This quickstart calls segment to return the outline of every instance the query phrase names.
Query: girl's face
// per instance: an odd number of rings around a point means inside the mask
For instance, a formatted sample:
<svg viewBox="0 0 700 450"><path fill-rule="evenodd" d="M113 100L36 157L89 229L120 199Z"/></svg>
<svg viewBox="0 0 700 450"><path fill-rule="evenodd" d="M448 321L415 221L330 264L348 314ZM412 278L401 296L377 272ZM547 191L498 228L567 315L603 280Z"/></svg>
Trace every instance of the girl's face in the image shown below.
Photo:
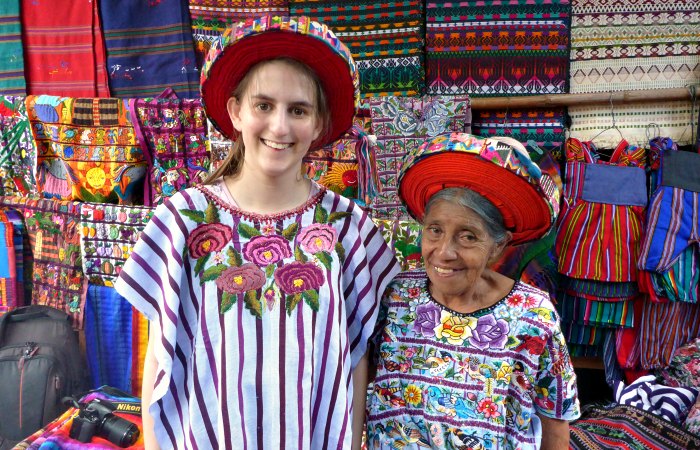
<svg viewBox="0 0 700 450"><path fill-rule="evenodd" d="M299 174L303 157L309 149L312 142L320 136L322 124L318 117L313 81L298 69L291 65L282 61L273 61L257 68L246 91L241 97L240 101L232 97L228 102L227 107L234 127L240 134L245 147L245 156L243 171L258 177L280 180L280 177L296 180Z"/></svg>

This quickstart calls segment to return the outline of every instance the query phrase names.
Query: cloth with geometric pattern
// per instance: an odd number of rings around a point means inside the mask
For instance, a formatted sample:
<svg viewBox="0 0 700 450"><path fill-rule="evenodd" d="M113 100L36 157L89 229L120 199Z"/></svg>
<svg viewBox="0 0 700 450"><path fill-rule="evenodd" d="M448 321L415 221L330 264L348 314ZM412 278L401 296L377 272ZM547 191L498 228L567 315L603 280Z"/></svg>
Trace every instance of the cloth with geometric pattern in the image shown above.
<svg viewBox="0 0 700 450"><path fill-rule="evenodd" d="M367 97L392 95L403 96L420 95L424 89L423 2L418 0L405 0L392 2L368 0L289 0L289 7L291 16L305 16L328 25L340 39L350 50L359 70L360 78L360 93Z"/></svg>
<svg viewBox="0 0 700 450"><path fill-rule="evenodd" d="M583 93L672 88L682 88L698 82L700 75L700 0L670 0L662 2L653 2L642 0L572 0L570 93Z"/></svg>
<svg viewBox="0 0 700 450"><path fill-rule="evenodd" d="M256 18L263 15L278 16L289 16L288 0L188 0L197 64L197 68L200 69L213 41L217 39L223 32L225 28L240 21Z"/></svg>
<svg viewBox="0 0 700 450"><path fill-rule="evenodd" d="M426 6L426 75L427 93L435 95L466 94L475 96L527 95L565 93L568 80L568 50L571 6L569 0L502 1L494 0L481 1L472 0L459 2L441 2L427 1Z"/></svg>
<svg viewBox="0 0 700 450"><path fill-rule="evenodd" d="M370 98L370 110L372 121L372 130L379 144L379 152L376 157L378 174L381 191L374 199L371 208L373 217L383 219L407 220L412 219L398 197L398 176L403 164L403 158L421 145L426 138L435 136L449 131L469 133L471 129L471 110L468 96L443 96L399 97L390 96Z"/></svg>

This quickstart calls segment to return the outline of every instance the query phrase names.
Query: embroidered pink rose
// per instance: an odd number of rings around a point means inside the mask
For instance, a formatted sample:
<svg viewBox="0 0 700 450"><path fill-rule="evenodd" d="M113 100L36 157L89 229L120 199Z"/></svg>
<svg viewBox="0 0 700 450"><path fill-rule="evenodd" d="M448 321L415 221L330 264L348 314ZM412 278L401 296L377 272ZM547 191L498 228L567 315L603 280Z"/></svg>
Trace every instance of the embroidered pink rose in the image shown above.
<svg viewBox="0 0 700 450"><path fill-rule="evenodd" d="M249 242L244 245L243 252L246 259L262 267L275 263L291 256L291 250L288 241L283 237L279 235L259 235L251 238Z"/></svg>
<svg viewBox="0 0 700 450"><path fill-rule="evenodd" d="M507 340L507 334L509 330L507 322L503 319L497 319L491 314L479 317L476 325L469 340L471 344L481 349L492 348L503 348Z"/></svg>
<svg viewBox="0 0 700 450"><path fill-rule="evenodd" d="M274 278L281 291L288 295L292 295L300 293L307 290L316 290L323 284L324 280L323 270L314 264L296 261L278 268L275 272Z"/></svg>
<svg viewBox="0 0 700 450"><path fill-rule="evenodd" d="M301 230L298 236L298 242L300 247L305 251L314 254L323 251L330 252L334 247L337 241L337 232L333 227L326 224L312 224Z"/></svg>
<svg viewBox="0 0 700 450"><path fill-rule="evenodd" d="M194 229L188 237L186 243L188 247L191 257L197 259L206 255L212 252L220 251L232 238L232 230L230 227L220 223L205 223L198 226Z"/></svg>
<svg viewBox="0 0 700 450"><path fill-rule="evenodd" d="M255 264L247 263L238 267L230 267L223 271L215 282L218 288L231 294L236 294L261 288L264 284L266 279L264 274Z"/></svg>

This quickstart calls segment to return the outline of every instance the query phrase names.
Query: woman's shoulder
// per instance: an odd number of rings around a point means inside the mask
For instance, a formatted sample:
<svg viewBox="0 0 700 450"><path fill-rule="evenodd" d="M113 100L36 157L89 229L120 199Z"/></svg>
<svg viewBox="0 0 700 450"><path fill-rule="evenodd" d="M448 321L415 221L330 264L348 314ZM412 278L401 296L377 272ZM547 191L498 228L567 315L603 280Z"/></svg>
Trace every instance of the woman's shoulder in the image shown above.
<svg viewBox="0 0 700 450"><path fill-rule="evenodd" d="M548 293L536 287L519 280L515 284L512 291L506 298L507 306L522 309L519 313L522 318L535 318L537 323L554 326L559 324L559 317L554 305Z"/></svg>
<svg viewBox="0 0 700 450"><path fill-rule="evenodd" d="M420 287L425 287L427 278L427 274L423 268L417 268L401 272L395 276L389 286L390 289L399 290Z"/></svg>

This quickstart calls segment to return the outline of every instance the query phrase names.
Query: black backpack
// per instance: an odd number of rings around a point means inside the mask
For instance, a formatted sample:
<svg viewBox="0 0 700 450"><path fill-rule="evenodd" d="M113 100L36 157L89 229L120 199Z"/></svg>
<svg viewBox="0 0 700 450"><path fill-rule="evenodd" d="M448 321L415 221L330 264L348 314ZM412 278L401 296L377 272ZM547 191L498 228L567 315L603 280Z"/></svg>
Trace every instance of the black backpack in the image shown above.
<svg viewBox="0 0 700 450"><path fill-rule="evenodd" d="M0 450L8 448L37 431L63 413L68 408L60 402L64 396L82 394L87 388L87 373L86 364L80 349L78 334L72 327L70 316L64 312L48 306L33 305L10 311L0 318Z"/></svg>

